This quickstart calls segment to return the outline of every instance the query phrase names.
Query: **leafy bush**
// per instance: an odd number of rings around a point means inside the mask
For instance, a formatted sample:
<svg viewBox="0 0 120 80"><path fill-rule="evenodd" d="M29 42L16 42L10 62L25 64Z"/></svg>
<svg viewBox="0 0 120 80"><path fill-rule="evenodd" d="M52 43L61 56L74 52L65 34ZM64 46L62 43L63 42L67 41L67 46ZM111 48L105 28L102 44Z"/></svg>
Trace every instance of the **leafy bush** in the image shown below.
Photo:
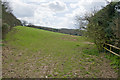
<svg viewBox="0 0 120 80"><path fill-rule="evenodd" d="M116 69L120 69L120 57L117 56L113 54L110 54L105 56L105 57L111 60L110 66L111 64L113 68Z"/></svg>
<svg viewBox="0 0 120 80"><path fill-rule="evenodd" d="M115 21L114 19L118 18L117 14L115 9L114 9L117 4L118 4L117 2L113 3L111 1L111 3L99 11L95 13L91 16L87 18L90 20L88 20L89 22L87 26L87 32L88 36L92 38L93 39L95 44L96 44L99 51L101 52L103 50L102 45L105 43L113 44L113 46L116 42L117 41L113 41L117 39L116 36L117 36L119 31L118 30L117 26L118 22L117 22L118 20ZM119 43L115 44L118 45L118 44ZM117 34L114 33L116 32Z"/></svg>
<svg viewBox="0 0 120 80"><path fill-rule="evenodd" d="M3 40L6 34L7 33L10 31L10 27L7 23L3 23L2 26L2 36Z"/></svg>
<svg viewBox="0 0 120 80"><path fill-rule="evenodd" d="M86 49L82 51L84 54L94 55L98 56L99 54L98 50L96 49Z"/></svg>

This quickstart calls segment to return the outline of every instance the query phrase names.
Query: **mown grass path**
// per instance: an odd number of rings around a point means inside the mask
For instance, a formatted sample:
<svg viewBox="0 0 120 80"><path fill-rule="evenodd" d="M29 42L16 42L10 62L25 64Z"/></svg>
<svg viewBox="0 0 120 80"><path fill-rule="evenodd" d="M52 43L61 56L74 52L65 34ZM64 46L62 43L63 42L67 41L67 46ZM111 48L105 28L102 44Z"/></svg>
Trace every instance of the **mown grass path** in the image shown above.
<svg viewBox="0 0 120 80"><path fill-rule="evenodd" d="M110 61L105 58L103 54L101 55L99 55L95 45L91 42L87 38L78 36L74 36L58 33L51 32L37 29L27 27L17 26L19 27L15 27L13 31L10 32L7 36L5 41L5 45L3 48L3 77L10 78L10 77L14 77L19 78L17 77L26 78L26 77L33 78L72 78L76 77L83 78L115 78L117 77L117 73L112 69L110 65L109 66Z"/></svg>

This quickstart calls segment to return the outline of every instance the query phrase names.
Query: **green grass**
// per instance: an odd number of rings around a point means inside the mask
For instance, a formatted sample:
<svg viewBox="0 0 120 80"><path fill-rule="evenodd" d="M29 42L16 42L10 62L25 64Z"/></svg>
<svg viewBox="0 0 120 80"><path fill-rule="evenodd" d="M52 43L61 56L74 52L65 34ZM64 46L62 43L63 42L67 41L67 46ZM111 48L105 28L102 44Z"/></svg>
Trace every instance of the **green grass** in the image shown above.
<svg viewBox="0 0 120 80"><path fill-rule="evenodd" d="M113 53L106 53L106 56L105 57L111 60L110 66L111 64L112 68L116 69L117 72L119 71L117 69L120 69L120 57L117 56L112 54Z"/></svg>
<svg viewBox="0 0 120 80"><path fill-rule="evenodd" d="M95 55L98 56L99 54L98 50L96 49L86 49L82 51L84 52L83 53L91 55Z"/></svg>
<svg viewBox="0 0 120 80"><path fill-rule="evenodd" d="M5 55L3 57L3 63L5 63L3 66L3 73L7 73L2 76L5 77L32 77L30 78L47 77L61 78L72 77L85 77L87 76L85 75L90 75L86 77L95 77L93 76L97 74L98 74L97 77L101 76L100 75L94 71L100 71L100 69L95 65L100 64L102 64L101 60L103 60L98 56L98 52L95 45L93 44L86 44L85 42L91 41L85 37L78 36L74 36L58 33L48 31L32 28L20 26L16 26L11 32L9 32L5 39L6 43L7 42L4 47L8 47L10 48L9 52L5 51L4 52ZM97 56L95 55L92 54L97 54ZM13 70L13 74L12 72L11 70ZM99 58L99 62L98 60Z"/></svg>

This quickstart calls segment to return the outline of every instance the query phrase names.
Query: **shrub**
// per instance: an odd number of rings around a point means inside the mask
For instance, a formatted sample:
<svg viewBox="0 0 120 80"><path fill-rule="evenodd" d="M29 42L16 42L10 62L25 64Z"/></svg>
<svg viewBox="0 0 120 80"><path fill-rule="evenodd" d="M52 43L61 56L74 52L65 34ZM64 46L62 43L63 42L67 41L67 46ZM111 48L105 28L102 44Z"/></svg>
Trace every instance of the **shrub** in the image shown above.
<svg viewBox="0 0 120 80"><path fill-rule="evenodd" d="M2 38L4 39L6 34L10 31L10 27L7 23L3 23L2 26Z"/></svg>
<svg viewBox="0 0 120 80"><path fill-rule="evenodd" d="M96 49L86 49L81 52L85 53L83 54L94 55L98 56L99 54L98 50Z"/></svg>

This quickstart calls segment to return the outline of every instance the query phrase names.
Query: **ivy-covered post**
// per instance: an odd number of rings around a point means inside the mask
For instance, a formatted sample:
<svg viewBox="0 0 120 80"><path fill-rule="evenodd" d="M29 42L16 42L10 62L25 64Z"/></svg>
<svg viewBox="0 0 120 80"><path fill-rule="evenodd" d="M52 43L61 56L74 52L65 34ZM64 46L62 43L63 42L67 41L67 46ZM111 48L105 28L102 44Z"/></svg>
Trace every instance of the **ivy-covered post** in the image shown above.
<svg viewBox="0 0 120 80"><path fill-rule="evenodd" d="M117 5L115 6L115 9L117 11L117 25L116 26L117 27L117 30L118 32L117 32L117 37L118 37L118 47L120 47L120 0ZM118 73L118 78L120 78L120 68ZM120 54L120 51L119 51L119 54ZM120 60L119 60L119 63L120 63ZM120 64L118 66L120 66ZM120 59L120 58L119 58Z"/></svg>
<svg viewBox="0 0 120 80"><path fill-rule="evenodd" d="M117 12L117 26L116 24L117 29L117 33L118 43L118 47L120 47L120 0L116 6L115 5L115 9ZM120 53L119 52L119 54L120 54Z"/></svg>

